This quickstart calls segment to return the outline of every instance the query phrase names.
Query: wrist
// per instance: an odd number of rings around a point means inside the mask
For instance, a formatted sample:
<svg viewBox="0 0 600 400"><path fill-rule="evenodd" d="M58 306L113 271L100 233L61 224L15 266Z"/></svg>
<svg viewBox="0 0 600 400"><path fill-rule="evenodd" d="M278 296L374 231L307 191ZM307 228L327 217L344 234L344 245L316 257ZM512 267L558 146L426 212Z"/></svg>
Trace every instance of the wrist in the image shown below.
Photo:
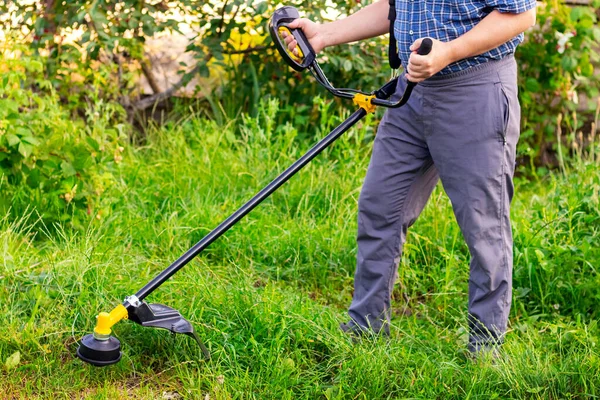
<svg viewBox="0 0 600 400"><path fill-rule="evenodd" d="M458 38L448 42L448 52L449 64L456 62L466 57L464 53L464 46L461 40L459 40L462 38Z"/></svg>
<svg viewBox="0 0 600 400"><path fill-rule="evenodd" d="M332 28L333 22L327 22L329 23L322 24L320 29L321 43L323 48L329 47L337 44L335 41L335 29Z"/></svg>

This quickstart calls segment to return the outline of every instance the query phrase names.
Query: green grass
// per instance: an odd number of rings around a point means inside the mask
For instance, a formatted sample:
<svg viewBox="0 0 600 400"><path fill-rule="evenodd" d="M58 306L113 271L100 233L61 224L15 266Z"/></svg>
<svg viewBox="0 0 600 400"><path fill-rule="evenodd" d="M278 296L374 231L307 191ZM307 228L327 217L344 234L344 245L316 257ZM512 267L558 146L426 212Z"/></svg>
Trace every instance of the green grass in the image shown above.
<svg viewBox="0 0 600 400"><path fill-rule="evenodd" d="M391 339L367 338L355 344L337 329L351 300L355 252L356 203L368 160L374 125L370 120L356 127L148 299L175 307L191 320L213 354L211 361L203 361L199 348L189 339L123 322L114 327L125 353L120 364L98 370L74 358L77 341L92 330L97 312L110 309L142 286L303 153L309 144L291 126L272 126L277 105L269 102L256 120L243 120L242 137L234 137L232 124L221 126L193 117L150 133L147 146L127 152L121 167L120 183L107 194L116 198L111 214L92 219L86 230L42 226L33 209L29 215L5 215L0 221L0 363L0 399L63 398L217 398L341 398L356 399L397 398L483 399L498 398L595 398L600 396L599 308L600 300L600 204L600 174L594 163L578 163L565 177L552 175L538 182L518 181L513 211L515 241L514 298L509 330L501 359L472 361L465 353L468 254L444 192L438 187L422 216L410 232L394 293ZM324 133L339 119L331 118L318 121Z"/></svg>

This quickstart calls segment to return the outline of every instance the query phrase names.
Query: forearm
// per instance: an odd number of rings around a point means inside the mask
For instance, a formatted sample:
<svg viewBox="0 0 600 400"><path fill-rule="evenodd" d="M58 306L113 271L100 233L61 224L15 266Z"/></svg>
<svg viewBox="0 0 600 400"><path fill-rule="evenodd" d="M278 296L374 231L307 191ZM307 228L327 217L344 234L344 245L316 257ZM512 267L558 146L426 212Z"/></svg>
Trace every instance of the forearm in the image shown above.
<svg viewBox="0 0 600 400"><path fill-rule="evenodd" d="M451 51L451 63L462 59L482 54L497 47L523 32L535 24L535 8L519 14L501 13L497 11L493 11L480 22L471 30L453 41L449 42Z"/></svg>
<svg viewBox="0 0 600 400"><path fill-rule="evenodd" d="M322 28L326 46L330 46L357 41L382 35L388 32L389 26L388 16L389 8L388 0L380 0L343 19L328 23L322 25Z"/></svg>

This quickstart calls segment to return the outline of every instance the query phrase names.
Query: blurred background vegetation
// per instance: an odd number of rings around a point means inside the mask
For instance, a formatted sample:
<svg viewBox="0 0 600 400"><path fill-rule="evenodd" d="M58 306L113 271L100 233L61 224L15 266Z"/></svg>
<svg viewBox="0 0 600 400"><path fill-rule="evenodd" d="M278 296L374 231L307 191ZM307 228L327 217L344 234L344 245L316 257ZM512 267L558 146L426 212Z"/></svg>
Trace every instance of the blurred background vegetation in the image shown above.
<svg viewBox="0 0 600 400"><path fill-rule="evenodd" d="M106 188L116 183L114 170L127 146L143 146L148 127L185 117L191 110L224 125L240 120L242 114L255 117L265 96L279 99L280 109L275 122L278 126L290 121L299 133L298 140L314 140L321 129L313 122L322 118L319 113L322 100L335 105L327 112L343 114L353 105L329 98L311 77L293 71L283 63L271 44L266 25L269 17L280 4L266 1L228 0L214 2L182 1L104 1L44 1L7 1L0 4L0 21L3 33L0 51L0 166L2 191L14 194L0 198L0 208L21 211L30 206L42 211L45 222L72 221L79 211L99 218L110 209L111 200L105 195ZM586 148L596 132L600 79L598 72L600 33L598 19L600 0L591 0L587 5L569 6L558 0L552 0L539 5L537 26L528 32L525 43L518 48L522 115L522 135L519 147L520 172L536 178L561 165L561 157ZM387 37L328 49L320 57L321 65L335 85L371 90L381 86L390 75L386 52ZM188 38L186 62L180 63L177 80L168 87L157 85L147 44L154 37L179 34ZM286 4L296 6L310 19L325 21L355 12L362 2L292 0ZM191 82L197 82L189 98L176 96ZM140 90L142 78L152 90Z"/></svg>

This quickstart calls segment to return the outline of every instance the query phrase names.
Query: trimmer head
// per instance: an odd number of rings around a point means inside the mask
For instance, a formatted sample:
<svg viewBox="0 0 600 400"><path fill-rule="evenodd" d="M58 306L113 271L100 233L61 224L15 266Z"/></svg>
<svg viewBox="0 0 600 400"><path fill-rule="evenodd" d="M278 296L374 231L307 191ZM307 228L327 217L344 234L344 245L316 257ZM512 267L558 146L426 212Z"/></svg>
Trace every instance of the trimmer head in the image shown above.
<svg viewBox="0 0 600 400"><path fill-rule="evenodd" d="M111 335L107 340L100 340L95 338L93 334L88 334L82 338L81 343L77 351L77 356L82 360L95 366L105 366L117 363L122 357L120 341Z"/></svg>
<svg viewBox="0 0 600 400"><path fill-rule="evenodd" d="M206 359L210 359L210 353L195 331L191 323L176 310L163 304L148 304L133 296L126 298L124 303L118 306L109 313L103 312L98 315L98 320L93 334L89 334L83 337L76 355L83 361L96 366L105 366L117 363L122 358L121 347L119 340L110 335L112 326L122 319L129 319L143 326L166 329L176 334L184 334L194 339L200 347Z"/></svg>

